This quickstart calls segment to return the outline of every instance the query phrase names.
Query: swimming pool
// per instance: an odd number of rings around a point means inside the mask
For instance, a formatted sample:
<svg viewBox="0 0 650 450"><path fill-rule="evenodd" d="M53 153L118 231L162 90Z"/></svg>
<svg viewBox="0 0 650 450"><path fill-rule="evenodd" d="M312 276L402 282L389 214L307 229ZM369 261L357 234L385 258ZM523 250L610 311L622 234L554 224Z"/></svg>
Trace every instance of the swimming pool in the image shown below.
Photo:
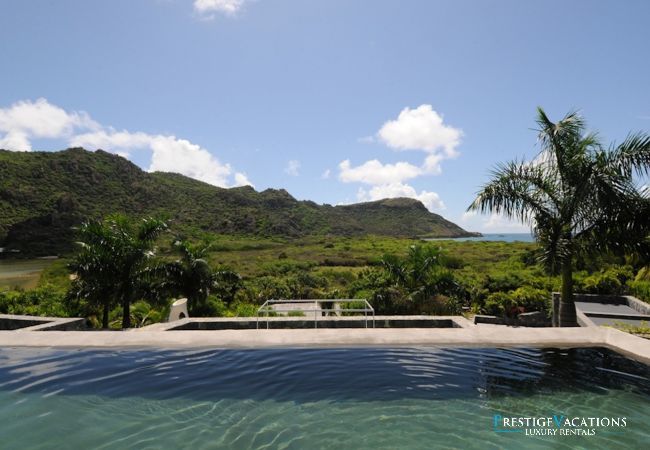
<svg viewBox="0 0 650 450"><path fill-rule="evenodd" d="M650 440L650 368L605 349L519 349L418 347L414 348L357 348L221 350L111 350L19 348L0 348L0 434L3 448L352 448L547 448L550 442L559 448L642 448ZM607 426L586 427L595 435L529 435L532 429L573 429L567 418L608 418ZM517 421L503 422L503 418L556 418L561 425L518 427ZM612 426L612 418L625 418L625 426Z"/></svg>

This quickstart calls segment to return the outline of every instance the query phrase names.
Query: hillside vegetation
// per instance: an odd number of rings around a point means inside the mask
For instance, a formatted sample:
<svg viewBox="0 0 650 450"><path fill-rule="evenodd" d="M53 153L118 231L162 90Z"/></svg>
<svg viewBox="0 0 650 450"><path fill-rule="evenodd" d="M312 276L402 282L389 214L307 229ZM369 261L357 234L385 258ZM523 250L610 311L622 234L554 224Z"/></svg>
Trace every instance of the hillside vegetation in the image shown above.
<svg viewBox="0 0 650 450"><path fill-rule="evenodd" d="M419 201L401 198L341 206L321 205L308 201L298 201L283 189L268 189L259 193L249 186L228 189L220 188L174 173L148 173L122 157L103 151L91 152L78 148L57 152L11 152L0 149L0 245L27 254L38 255L66 253L71 250L74 233L70 228L88 217L100 218L113 213L121 213L136 217L153 216L163 218L183 233L195 236L201 233L212 233L248 236L295 238L320 235L345 236L377 235L396 237L457 237L471 234L440 216L429 212Z"/></svg>

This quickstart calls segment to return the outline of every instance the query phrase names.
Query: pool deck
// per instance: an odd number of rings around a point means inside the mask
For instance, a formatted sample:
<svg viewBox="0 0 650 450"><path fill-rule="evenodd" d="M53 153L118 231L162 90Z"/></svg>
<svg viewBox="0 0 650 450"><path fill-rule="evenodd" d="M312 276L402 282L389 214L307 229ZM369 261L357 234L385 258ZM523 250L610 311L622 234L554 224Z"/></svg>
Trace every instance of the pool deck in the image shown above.
<svg viewBox="0 0 650 450"><path fill-rule="evenodd" d="M606 327L550 328L526 328L480 325L472 327L445 329L417 328L399 329L299 329L186 331L60 331L28 331L22 330L0 331L0 347L65 347L88 348L124 348L128 347L187 348L207 347L218 348L321 347L441 346L448 347L605 347L650 365L650 341L618 330Z"/></svg>

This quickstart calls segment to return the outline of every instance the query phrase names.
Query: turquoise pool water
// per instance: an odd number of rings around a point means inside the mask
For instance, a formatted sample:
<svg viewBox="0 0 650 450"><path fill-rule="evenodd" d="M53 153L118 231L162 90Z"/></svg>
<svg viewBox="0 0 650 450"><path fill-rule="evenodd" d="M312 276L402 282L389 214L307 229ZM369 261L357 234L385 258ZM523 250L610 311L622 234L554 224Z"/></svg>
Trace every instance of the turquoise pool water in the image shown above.
<svg viewBox="0 0 650 450"><path fill-rule="evenodd" d="M421 347L417 348L214 350L68 350L7 348L0 350L0 447L4 449L30 449L71 448L76 449L215 448L377 449L484 448L613 448L646 448L650 440L650 368L603 349L446 349ZM530 436L518 427L507 430L499 417L625 418L625 427L599 426L591 436Z"/></svg>

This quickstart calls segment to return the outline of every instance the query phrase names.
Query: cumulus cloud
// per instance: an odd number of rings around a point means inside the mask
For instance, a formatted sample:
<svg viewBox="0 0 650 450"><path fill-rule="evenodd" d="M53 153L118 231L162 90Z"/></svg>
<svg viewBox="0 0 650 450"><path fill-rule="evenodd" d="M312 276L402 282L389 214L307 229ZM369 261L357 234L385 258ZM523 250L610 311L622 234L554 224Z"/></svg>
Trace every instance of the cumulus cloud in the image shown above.
<svg viewBox="0 0 650 450"><path fill-rule="evenodd" d="M444 124L442 115L435 111L431 105L424 104L414 109L404 108L395 120L389 120L382 126L378 133L380 140L388 146L397 150L419 150L431 153L441 151L450 158L457 154L456 148L460 143L462 131L449 125Z"/></svg>
<svg viewBox="0 0 650 450"><path fill-rule="evenodd" d="M322 173L321 178L324 179L329 179L331 174L331 173L330 169L327 169Z"/></svg>
<svg viewBox="0 0 650 450"><path fill-rule="evenodd" d="M383 164L379 161L375 159L366 162L361 165L353 168L349 160L342 161L339 165L339 179L345 183L354 182L361 182L367 184L375 185L395 183L400 183L406 180L414 178L422 174L422 169L407 162L399 162L395 164Z"/></svg>
<svg viewBox="0 0 650 450"><path fill-rule="evenodd" d="M288 175L293 176L298 176L299 174L299 170L301 166L300 162L296 160L290 160L287 165L287 166L284 170Z"/></svg>
<svg viewBox="0 0 650 450"><path fill-rule="evenodd" d="M357 194L358 201L369 201L378 200L386 198L392 198L403 197L412 198L420 201L431 211L445 209L445 205L437 193L424 190L418 193L412 186L398 182L375 186L368 190L360 188Z"/></svg>
<svg viewBox="0 0 650 450"><path fill-rule="evenodd" d="M150 146L153 152L149 171L177 172L207 183L224 187L229 185L228 177L232 174L231 165L223 164L208 151L195 144L183 139L178 139L173 136L154 136Z"/></svg>
<svg viewBox="0 0 650 450"><path fill-rule="evenodd" d="M214 13L218 13L230 16L236 15L242 8L246 0L195 0L193 5L195 10L201 17L209 19L214 18Z"/></svg>
<svg viewBox="0 0 650 450"><path fill-rule="evenodd" d="M76 129L96 129L100 127L98 123L92 120L86 112L68 112L58 106L50 104L45 98L40 98L33 102L29 100L17 102L6 108L0 108L0 146L10 150L21 151L31 151L31 138L63 138L71 136Z"/></svg>
<svg viewBox="0 0 650 450"><path fill-rule="evenodd" d="M499 214L493 213L484 221L482 225L483 229L488 230L498 230L502 231L505 230L513 232L525 232L530 231L531 227L530 224L524 224L520 222L509 219Z"/></svg>
<svg viewBox="0 0 650 450"><path fill-rule="evenodd" d="M70 145L91 148L103 148L115 152L121 152L129 154L131 150L148 149L152 152L149 171L176 172L204 182L218 186L226 187L230 185L229 178L232 174L232 169L230 165L221 163L215 156L205 149L184 139L180 139L172 135L153 135L141 132L116 131L109 128L92 133L87 133L75 136L70 141Z"/></svg>
<svg viewBox="0 0 650 450"><path fill-rule="evenodd" d="M237 172L234 177L235 178L235 182L234 186L238 187L239 186L250 186L254 188L255 186L251 183L247 177L247 175L243 173Z"/></svg>
<svg viewBox="0 0 650 450"><path fill-rule="evenodd" d="M477 215L476 211L471 210L463 213L461 217L461 222L467 222L477 216Z"/></svg>
<svg viewBox="0 0 650 450"><path fill-rule="evenodd" d="M473 210L462 213L459 222L462 223L464 228L474 230L478 230L489 233L495 233L499 232L508 233L523 233L531 231L531 224L521 222L517 220L513 220L499 214L493 213L485 215Z"/></svg>
<svg viewBox="0 0 650 450"><path fill-rule="evenodd" d="M6 149L16 151L31 151L31 144L28 137L25 133L19 132L8 132L4 137L0 137L0 149Z"/></svg>
<svg viewBox="0 0 650 450"><path fill-rule="evenodd" d="M93 149L101 148L128 158L133 150L151 151L151 161L148 171L166 171L179 173L215 185L225 187L232 185L230 179L234 172L229 164L222 163L209 151L187 140L170 135L150 134L143 132L117 131L111 127L103 126L94 120L85 112L69 112L41 98L34 102L28 101L18 102L7 108L0 108L0 146L10 150L31 151L31 138L65 139L70 146L77 146ZM252 184L243 173L234 173L234 185Z"/></svg>
<svg viewBox="0 0 650 450"><path fill-rule="evenodd" d="M406 107L401 111L396 119L385 122L374 137L370 136L358 139L363 143L381 142L393 150L400 151L410 150L423 152L427 155L419 166L405 161L384 164L375 158L353 168L349 160L342 161L339 165L339 180L346 183L357 182L373 186L370 190L360 189L358 195L359 200L375 200L380 198L401 197L415 198L421 201L431 210L444 208L444 204L436 192L424 191L418 192L404 181L427 175L436 175L442 172L441 161L459 156L457 149L461 142L462 130L444 123L443 116L437 112L427 103L413 109Z"/></svg>

